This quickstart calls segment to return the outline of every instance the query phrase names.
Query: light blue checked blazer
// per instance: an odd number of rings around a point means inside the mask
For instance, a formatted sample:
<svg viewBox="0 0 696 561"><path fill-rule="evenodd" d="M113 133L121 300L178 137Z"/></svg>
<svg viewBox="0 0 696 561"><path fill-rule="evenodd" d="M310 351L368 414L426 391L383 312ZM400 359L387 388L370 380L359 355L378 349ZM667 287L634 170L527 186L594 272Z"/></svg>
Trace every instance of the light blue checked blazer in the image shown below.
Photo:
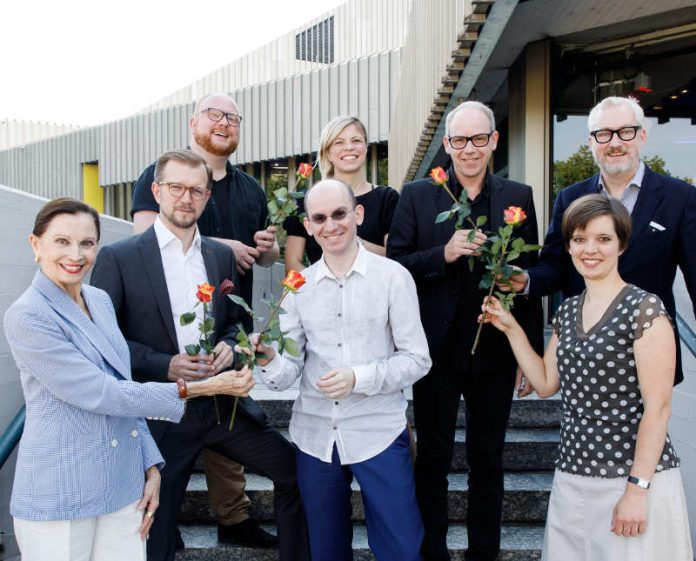
<svg viewBox="0 0 696 561"><path fill-rule="evenodd" d="M145 469L153 465L163 465L163 459L142 417L150 416L179 421L185 410L174 383L138 383L131 380L129 349L118 327L110 297L102 290L86 285L82 286L82 294L92 317L91 321L67 294L39 271L28 289L8 310L4 319L5 334L19 370L26 404L26 421L19 447L10 511L13 516L29 520L58 520L83 518L113 512L139 499L142 495Z"/></svg>

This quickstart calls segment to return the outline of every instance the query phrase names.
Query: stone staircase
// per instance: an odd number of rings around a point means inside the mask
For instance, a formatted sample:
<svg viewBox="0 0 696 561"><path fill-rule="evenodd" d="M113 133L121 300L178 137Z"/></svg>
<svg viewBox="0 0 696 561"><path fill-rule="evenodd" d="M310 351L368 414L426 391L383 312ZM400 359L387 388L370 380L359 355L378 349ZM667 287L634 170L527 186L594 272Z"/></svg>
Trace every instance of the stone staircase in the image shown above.
<svg viewBox="0 0 696 561"><path fill-rule="evenodd" d="M506 441L504 463L506 468L501 561L523 561L539 559L553 471L553 461L559 437L560 403L557 399L545 400L529 398L514 401ZM186 498L180 518L180 526L186 549L177 554L176 561L277 561L277 549L255 549L217 544L215 519L210 511L205 477L198 465L189 483ZM466 525L467 486L464 420L464 408L462 402L459 413L452 470L449 477L449 512L450 524L448 543L453 560L463 560L467 544ZM252 393L268 414L270 422L288 438L287 428L296 389L279 393L267 391L260 382ZM267 479L254 473L247 473L247 492L252 502L250 514L274 533L272 498L272 483ZM353 485L354 561L375 560L368 547L359 487L354 481ZM408 416L412 419L410 403Z"/></svg>

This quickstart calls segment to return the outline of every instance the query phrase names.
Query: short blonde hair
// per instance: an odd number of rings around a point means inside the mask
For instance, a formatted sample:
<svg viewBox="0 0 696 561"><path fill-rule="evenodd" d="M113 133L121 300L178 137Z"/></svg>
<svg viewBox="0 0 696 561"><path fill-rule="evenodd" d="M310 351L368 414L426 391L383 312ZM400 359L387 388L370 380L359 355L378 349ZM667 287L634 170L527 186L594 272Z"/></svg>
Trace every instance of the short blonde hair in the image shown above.
<svg viewBox="0 0 696 561"><path fill-rule="evenodd" d="M367 133L365 125L359 118L343 115L335 118L325 125L321 133L318 154L319 165L322 178L332 178L334 174L334 165L329 161L328 152L331 146L343 129L352 124L356 125L361 131L367 145Z"/></svg>

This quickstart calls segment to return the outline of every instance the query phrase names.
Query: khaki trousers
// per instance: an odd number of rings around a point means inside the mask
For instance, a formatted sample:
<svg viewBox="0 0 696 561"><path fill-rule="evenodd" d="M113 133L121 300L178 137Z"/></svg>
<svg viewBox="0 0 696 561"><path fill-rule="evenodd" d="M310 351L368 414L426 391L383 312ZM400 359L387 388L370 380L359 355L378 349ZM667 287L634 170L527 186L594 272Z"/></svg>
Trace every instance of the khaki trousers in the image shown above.
<svg viewBox="0 0 696 561"><path fill-rule="evenodd" d="M250 501L244 491L246 483L243 466L221 455L204 448L203 453L204 466L210 501L212 510L218 522L225 526L237 524L249 518L247 511Z"/></svg>

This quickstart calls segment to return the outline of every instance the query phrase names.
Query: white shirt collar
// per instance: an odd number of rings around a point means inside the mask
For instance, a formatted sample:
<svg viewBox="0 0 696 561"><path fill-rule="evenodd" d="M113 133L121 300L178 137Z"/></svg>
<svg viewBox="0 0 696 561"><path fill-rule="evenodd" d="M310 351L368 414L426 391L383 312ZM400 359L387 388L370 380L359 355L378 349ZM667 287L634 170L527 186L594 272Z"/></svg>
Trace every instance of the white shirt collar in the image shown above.
<svg viewBox="0 0 696 561"><path fill-rule="evenodd" d="M173 232L167 228L161 220L159 214L154 223L154 228L160 251L175 241L181 246L181 242ZM200 250L201 240L200 233L196 224L194 238L190 249Z"/></svg>
<svg viewBox="0 0 696 561"><path fill-rule="evenodd" d="M361 276L366 277L367 271L366 255L367 251L360 242L356 242L358 245L358 252L354 261L350 269L345 275L346 279L353 272L359 273ZM322 256L316 264L317 272L315 278L317 283L324 277L335 279L336 278L327 265L323 253Z"/></svg>

